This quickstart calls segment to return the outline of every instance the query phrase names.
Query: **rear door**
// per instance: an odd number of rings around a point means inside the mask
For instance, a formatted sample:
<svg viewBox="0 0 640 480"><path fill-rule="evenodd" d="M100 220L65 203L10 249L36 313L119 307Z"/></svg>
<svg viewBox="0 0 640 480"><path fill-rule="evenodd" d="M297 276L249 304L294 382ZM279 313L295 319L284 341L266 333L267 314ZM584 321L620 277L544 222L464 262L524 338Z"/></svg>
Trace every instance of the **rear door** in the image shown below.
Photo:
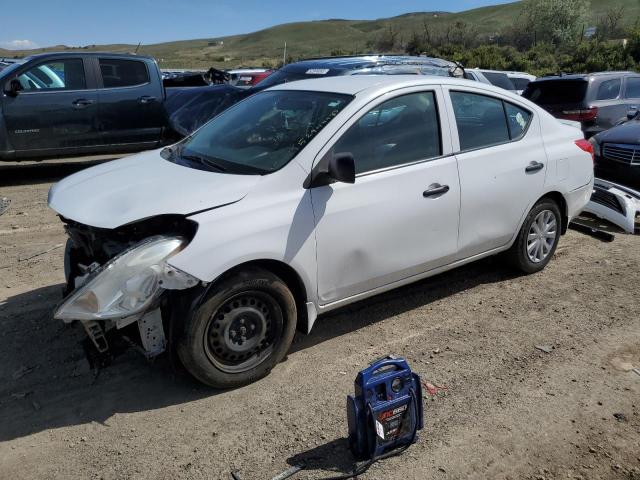
<svg viewBox="0 0 640 480"><path fill-rule="evenodd" d="M133 58L129 59L106 57L95 57L99 86L98 94L100 134L103 145L118 145L149 143L153 144L159 141L164 123L164 116L162 108L163 92L157 71L150 71L146 60Z"/></svg>
<svg viewBox="0 0 640 480"><path fill-rule="evenodd" d="M29 65L18 71L8 81L17 78L23 89L14 97L3 95L3 113L11 145L17 152L18 156L27 155L37 156L58 153L73 153L95 143L97 139L97 94L91 73L87 70L86 60L79 56L56 58Z"/></svg>
<svg viewBox="0 0 640 480"><path fill-rule="evenodd" d="M530 111L514 103L506 102L492 93L477 89L464 89L446 87L450 117L454 119L453 132L453 142L459 168L461 198L460 229L458 245L460 258L465 258L504 246L510 241L518 229L521 220L531 206L543 193L547 162L538 121Z"/></svg>

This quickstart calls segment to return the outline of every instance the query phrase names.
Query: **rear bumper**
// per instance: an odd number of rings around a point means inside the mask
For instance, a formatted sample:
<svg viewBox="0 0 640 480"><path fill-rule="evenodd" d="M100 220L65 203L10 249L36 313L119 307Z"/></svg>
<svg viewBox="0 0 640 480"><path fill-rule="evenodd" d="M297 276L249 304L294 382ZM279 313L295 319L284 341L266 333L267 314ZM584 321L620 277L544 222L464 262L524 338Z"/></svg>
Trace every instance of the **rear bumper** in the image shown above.
<svg viewBox="0 0 640 480"><path fill-rule="evenodd" d="M592 178L590 182L587 184L566 194L565 198L567 205L567 213L569 224L573 218L574 218L581 213L590 200L593 191L594 179Z"/></svg>

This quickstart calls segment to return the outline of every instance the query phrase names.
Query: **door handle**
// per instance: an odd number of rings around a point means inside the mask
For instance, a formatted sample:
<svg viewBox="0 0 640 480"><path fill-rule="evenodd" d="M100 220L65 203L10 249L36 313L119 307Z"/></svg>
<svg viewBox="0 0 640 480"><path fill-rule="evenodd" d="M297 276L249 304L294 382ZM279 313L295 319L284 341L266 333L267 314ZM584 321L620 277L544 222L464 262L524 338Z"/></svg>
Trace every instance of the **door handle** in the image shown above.
<svg viewBox="0 0 640 480"><path fill-rule="evenodd" d="M536 172L543 169L544 167L544 163L533 161L525 168L525 172L527 173L531 173Z"/></svg>
<svg viewBox="0 0 640 480"><path fill-rule="evenodd" d="M82 109L87 107L93 104L94 102L93 100L83 99L78 99L72 102L72 106L77 109Z"/></svg>
<svg viewBox="0 0 640 480"><path fill-rule="evenodd" d="M139 98L138 99L138 103L143 104L147 104L152 103L156 101L156 97L148 96L143 96Z"/></svg>
<svg viewBox="0 0 640 480"><path fill-rule="evenodd" d="M447 185L433 184L431 187L423 192L423 197L426 198L444 194L448 192L451 188Z"/></svg>

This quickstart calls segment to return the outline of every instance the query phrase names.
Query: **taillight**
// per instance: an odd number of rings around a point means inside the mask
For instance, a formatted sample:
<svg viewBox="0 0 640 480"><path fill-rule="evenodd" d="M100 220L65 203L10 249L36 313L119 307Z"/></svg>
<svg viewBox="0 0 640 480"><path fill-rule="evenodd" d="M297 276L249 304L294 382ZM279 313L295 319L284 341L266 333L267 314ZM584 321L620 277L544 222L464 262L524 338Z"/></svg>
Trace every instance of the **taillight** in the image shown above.
<svg viewBox="0 0 640 480"><path fill-rule="evenodd" d="M566 110L561 111L559 116L564 119L576 121L588 121L596 119L598 112L598 107L589 107L588 109Z"/></svg>
<svg viewBox="0 0 640 480"><path fill-rule="evenodd" d="M582 150L591 154L592 160L594 163L595 161L595 155L593 145L588 141L584 139L580 139L575 141L575 144Z"/></svg>

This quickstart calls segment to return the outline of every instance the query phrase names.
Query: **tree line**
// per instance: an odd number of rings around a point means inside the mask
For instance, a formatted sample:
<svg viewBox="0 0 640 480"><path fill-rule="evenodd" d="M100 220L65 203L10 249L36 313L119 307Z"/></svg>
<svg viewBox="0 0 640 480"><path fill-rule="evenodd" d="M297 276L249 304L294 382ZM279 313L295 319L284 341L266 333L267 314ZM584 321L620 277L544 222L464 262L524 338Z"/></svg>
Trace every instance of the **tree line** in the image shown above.
<svg viewBox="0 0 640 480"><path fill-rule="evenodd" d="M376 38L369 41L367 48L372 51L387 52L402 51L412 55L424 54L460 62L466 67L505 70L527 71L538 76L563 72L588 72L612 70L632 70L640 68L640 24L638 20L631 26L624 25L625 11L623 7L611 7L594 23L595 31L587 26L589 0L525 0L522 12L516 22L491 35L480 35L476 26L460 21L452 23L433 24L424 22L420 31L400 32L390 26Z"/></svg>

